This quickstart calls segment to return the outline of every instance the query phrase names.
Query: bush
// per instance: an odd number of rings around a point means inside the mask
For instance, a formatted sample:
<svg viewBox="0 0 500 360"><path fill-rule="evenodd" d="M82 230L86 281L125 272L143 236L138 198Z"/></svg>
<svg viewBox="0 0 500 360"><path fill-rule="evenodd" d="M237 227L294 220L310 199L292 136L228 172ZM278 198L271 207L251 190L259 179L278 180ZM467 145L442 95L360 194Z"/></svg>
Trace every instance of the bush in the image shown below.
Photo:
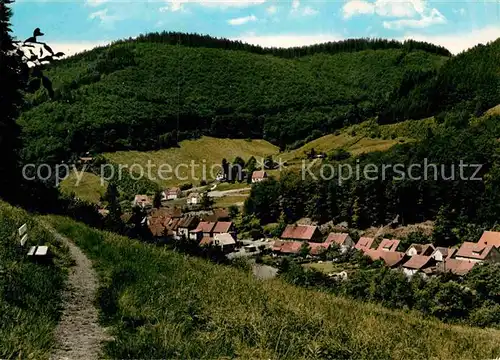
<svg viewBox="0 0 500 360"><path fill-rule="evenodd" d="M179 188L180 188L181 191L183 191L191 189L194 186L190 183L184 183L186 184L181 184Z"/></svg>

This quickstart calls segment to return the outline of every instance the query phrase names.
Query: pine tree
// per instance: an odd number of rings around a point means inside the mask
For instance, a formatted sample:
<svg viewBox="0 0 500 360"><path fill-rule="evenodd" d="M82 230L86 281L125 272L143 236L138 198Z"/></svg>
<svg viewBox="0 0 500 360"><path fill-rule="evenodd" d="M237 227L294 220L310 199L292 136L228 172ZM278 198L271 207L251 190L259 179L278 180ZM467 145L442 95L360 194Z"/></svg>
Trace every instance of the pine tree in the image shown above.
<svg viewBox="0 0 500 360"><path fill-rule="evenodd" d="M12 4L12 0L0 0L0 113L0 154L2 154L2 161L0 161L0 196L9 199L14 199L17 193L16 189L19 183L20 177L20 173L18 170L18 159L17 155L20 144L19 138L20 130L16 122L22 102L22 95L20 91L23 88L21 75L23 67L22 58L14 52L15 48L11 34L10 21L12 12L8 5Z"/></svg>

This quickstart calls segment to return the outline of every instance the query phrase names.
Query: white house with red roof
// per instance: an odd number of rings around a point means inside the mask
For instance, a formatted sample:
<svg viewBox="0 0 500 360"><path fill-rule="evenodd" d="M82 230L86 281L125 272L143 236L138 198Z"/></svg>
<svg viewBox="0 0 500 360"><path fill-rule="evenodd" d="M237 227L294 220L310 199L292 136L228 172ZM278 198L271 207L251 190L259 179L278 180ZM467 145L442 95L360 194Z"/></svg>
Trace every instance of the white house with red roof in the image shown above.
<svg viewBox="0 0 500 360"><path fill-rule="evenodd" d="M347 251L348 249L352 248L356 245L355 244L351 237L346 233L330 233L327 238L325 242L325 243L329 244L333 244L333 243L337 244L340 248L340 251L343 253Z"/></svg>
<svg viewBox="0 0 500 360"><path fill-rule="evenodd" d="M267 179L268 177L267 172L263 170L257 170L259 171L254 171L252 174L252 180L251 178L252 183L256 183L261 182Z"/></svg>
<svg viewBox="0 0 500 360"><path fill-rule="evenodd" d="M307 225L287 225L282 234L281 239L289 240L312 241L321 239L322 235L317 226Z"/></svg>

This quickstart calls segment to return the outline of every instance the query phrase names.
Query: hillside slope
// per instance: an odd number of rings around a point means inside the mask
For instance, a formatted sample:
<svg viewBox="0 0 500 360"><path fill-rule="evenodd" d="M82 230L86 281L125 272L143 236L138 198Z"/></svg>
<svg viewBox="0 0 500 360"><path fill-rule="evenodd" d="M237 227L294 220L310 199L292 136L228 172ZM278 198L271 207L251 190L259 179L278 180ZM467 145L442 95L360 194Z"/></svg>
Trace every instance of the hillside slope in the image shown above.
<svg viewBox="0 0 500 360"><path fill-rule="evenodd" d="M214 48L177 46L154 42L122 42L107 48L102 48L56 64L49 73L56 90L56 101L46 101L46 93L40 92L32 100L32 108L22 115L20 123L23 127L26 147L24 154L27 160L47 161L65 159L71 154L80 154L87 151L152 150L175 145L178 135L183 139L203 134L218 137L247 138L263 138L282 147L311 135L315 137L375 115L387 106L390 96L400 88L400 82L410 74L433 75L447 58L430 52L404 49L371 50L331 54L317 53L297 58L287 58ZM178 126L180 133L175 133Z"/></svg>
<svg viewBox="0 0 500 360"><path fill-rule="evenodd" d="M456 359L495 358L500 354L499 331L448 325L432 320L424 320L418 315L387 310L375 305L362 303L287 285L279 280L257 281L248 273L232 268L213 264L108 233L97 231L68 219L52 217L51 221L58 230L74 240L95 263L105 285L100 291L99 303L103 312L103 323L112 327L114 340L105 346L106 356L113 358L285 358L418 359L425 358Z"/></svg>
<svg viewBox="0 0 500 360"><path fill-rule="evenodd" d="M0 201L0 358L4 359L19 358L48 359L50 351L54 344L53 332L57 323L62 299L62 291L66 276L65 269L70 263L66 249L47 231L25 212ZM55 260L53 264L39 264L31 262L26 255L29 245L49 245L54 254ZM20 248L17 230L25 222L28 226L29 238L25 248Z"/></svg>

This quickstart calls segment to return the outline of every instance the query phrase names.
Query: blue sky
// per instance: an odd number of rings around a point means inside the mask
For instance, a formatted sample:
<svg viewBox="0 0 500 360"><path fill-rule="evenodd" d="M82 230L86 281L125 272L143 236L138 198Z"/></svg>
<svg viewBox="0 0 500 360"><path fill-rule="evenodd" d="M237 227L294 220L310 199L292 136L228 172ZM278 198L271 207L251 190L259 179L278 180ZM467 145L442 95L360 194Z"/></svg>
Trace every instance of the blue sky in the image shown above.
<svg viewBox="0 0 500 360"><path fill-rule="evenodd" d="M21 38L28 38L35 27L40 27L46 35L44 39L57 50L73 53L118 39L135 36L141 33L164 30L194 32L235 39L266 46L290 46L361 37L377 37L402 39L411 38L432 42L445 46L455 53L459 52L477 44L494 40L500 36L500 0L477 1L379 0L312 1L300 0L145 0L141 1L105 0L82 0L78 1L54 0L19 0L13 5L14 15L12 22L15 35Z"/></svg>

